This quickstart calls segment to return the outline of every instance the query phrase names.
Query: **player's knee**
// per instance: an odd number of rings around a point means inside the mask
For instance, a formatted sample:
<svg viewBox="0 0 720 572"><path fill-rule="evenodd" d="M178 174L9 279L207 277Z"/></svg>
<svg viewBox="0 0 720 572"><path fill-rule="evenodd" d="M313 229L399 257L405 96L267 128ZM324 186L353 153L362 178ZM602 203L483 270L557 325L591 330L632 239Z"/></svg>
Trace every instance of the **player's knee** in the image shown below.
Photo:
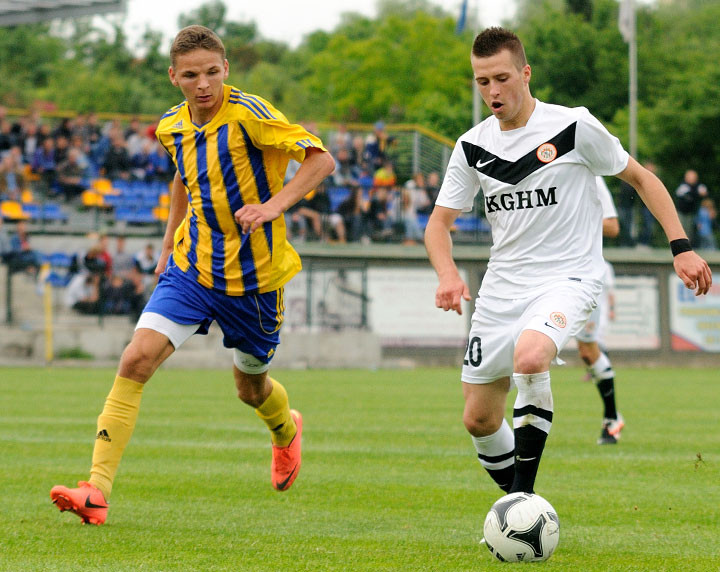
<svg viewBox="0 0 720 572"><path fill-rule="evenodd" d="M516 351L514 357L514 371L517 373L538 373L549 370L550 361L545 353L540 348L528 347L520 351Z"/></svg>
<svg viewBox="0 0 720 572"><path fill-rule="evenodd" d="M493 415L483 412L474 412L464 411L463 421L466 429L473 437L481 437L491 435L498 431L502 422L502 416Z"/></svg>
<svg viewBox="0 0 720 572"><path fill-rule="evenodd" d="M142 383L146 382L154 372L156 365L156 356L151 355L142 344L131 344L126 347L121 358L119 370L122 376L129 378Z"/></svg>
<svg viewBox="0 0 720 572"><path fill-rule="evenodd" d="M266 373L255 375L243 373L236 370L236 385L238 398L246 404L254 408L260 407L267 398Z"/></svg>
<svg viewBox="0 0 720 572"><path fill-rule="evenodd" d="M578 345L579 355L583 362L587 365L592 365L593 361L592 358L592 354L588 348L584 346Z"/></svg>

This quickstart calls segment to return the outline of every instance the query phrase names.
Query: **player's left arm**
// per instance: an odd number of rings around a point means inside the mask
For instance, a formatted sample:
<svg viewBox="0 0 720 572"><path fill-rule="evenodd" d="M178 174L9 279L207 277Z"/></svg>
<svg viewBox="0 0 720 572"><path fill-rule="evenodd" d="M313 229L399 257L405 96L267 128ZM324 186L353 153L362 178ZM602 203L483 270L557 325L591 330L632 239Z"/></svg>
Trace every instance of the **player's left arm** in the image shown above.
<svg viewBox="0 0 720 572"><path fill-rule="evenodd" d="M689 242L678 216L672 200L666 188L657 176L639 164L634 158L630 157L626 168L621 172L617 176L634 187L643 201L661 225L670 243L676 242L679 247L680 252L674 256L674 267L677 274L683 281L687 288L696 290L696 295L706 294L712 283L712 274L706 261L690 249Z"/></svg>
<svg viewBox="0 0 720 572"><path fill-rule="evenodd" d="M620 228L619 226L619 222L617 217L611 217L607 218L604 218L602 223L603 229L603 236L609 238L614 238L618 236Z"/></svg>
<svg viewBox="0 0 720 572"><path fill-rule="evenodd" d="M235 220L240 224L244 233L252 232L262 224L276 219L313 189L335 170L335 162L330 153L320 148L311 147L305 150L305 157L300 167L295 175L281 190L265 203L245 205L234 213Z"/></svg>

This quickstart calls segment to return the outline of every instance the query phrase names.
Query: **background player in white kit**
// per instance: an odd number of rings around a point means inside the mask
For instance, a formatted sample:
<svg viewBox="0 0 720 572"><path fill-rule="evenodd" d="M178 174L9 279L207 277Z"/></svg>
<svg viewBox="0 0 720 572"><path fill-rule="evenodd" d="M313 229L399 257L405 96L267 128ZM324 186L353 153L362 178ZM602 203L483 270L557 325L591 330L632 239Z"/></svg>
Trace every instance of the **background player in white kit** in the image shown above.
<svg viewBox="0 0 720 572"><path fill-rule="evenodd" d="M590 378L596 385L603 404L603 421L601 433L597 443L601 445L616 444L625 425L623 417L617 410L615 392L615 373L608 357L601 345L608 319L613 311L612 289L614 285L614 271L609 262L605 261L605 272L602 279L603 287L596 307L591 314L582 330L576 336L580 357L588 367ZM602 210L602 237L615 238L619 233L618 215L613 202L611 194L603 178L597 177L597 190Z"/></svg>
<svg viewBox="0 0 720 572"><path fill-rule="evenodd" d="M531 73L521 42L511 31L492 27L480 33L473 43L471 61L474 77L483 98L493 115L458 138L440 192L426 229L426 250L439 279L435 302L437 307L462 313L461 299L470 300L470 293L453 260L450 229L460 212L471 210L477 190L483 189L486 215L492 227L493 242L490 259L476 303L461 377L465 402L463 421L473 440L481 463L501 488L509 492L533 492L536 475L554 412L548 367L570 336L578 334L596 304L603 273L601 230L602 212L595 188L595 175L616 175L633 185L660 223L672 245L676 273L698 295L706 293L712 281L708 264L692 251L667 191L659 180L627 154L618 141L584 108L569 108L542 103L531 96L529 86ZM514 433L503 417L508 393L512 384L518 388L513 414Z"/></svg>

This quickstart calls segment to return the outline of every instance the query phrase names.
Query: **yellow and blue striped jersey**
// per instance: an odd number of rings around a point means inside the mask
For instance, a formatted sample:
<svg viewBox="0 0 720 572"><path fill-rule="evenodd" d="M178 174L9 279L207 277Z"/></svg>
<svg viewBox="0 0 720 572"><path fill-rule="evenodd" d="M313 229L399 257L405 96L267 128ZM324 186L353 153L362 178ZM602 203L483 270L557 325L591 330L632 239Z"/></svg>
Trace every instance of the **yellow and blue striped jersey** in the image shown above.
<svg viewBox="0 0 720 572"><path fill-rule="evenodd" d="M186 216L175 232L173 258L176 265L202 285L234 295L270 292L279 288L301 270L300 258L287 240L284 216L264 224L250 234L243 234L233 217L234 212L246 204L264 203L282 189L284 176L290 158L303 162L306 148L313 147L325 150L321 141L302 127L288 122L284 115L262 98L244 92L225 84L222 106L214 118L204 125L193 124L186 101L172 108L162 116L155 135L171 156L186 188L189 201Z"/></svg>

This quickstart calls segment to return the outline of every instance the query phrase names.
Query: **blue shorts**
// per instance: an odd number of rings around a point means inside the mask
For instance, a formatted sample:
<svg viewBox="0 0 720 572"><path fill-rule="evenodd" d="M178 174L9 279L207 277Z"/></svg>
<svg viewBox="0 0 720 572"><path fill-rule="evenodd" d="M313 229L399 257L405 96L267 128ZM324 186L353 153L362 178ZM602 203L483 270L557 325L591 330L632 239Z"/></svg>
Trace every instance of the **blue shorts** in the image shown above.
<svg viewBox="0 0 720 572"><path fill-rule="evenodd" d="M166 269L160 276L157 285L143 311L158 314L177 324L190 325L198 324L197 334L207 334L212 322L216 320L224 335L223 346L254 356L265 364L270 362L280 341L279 334L284 319L284 307L283 288L267 293L238 296L232 296L203 286L183 272L170 260Z"/></svg>

